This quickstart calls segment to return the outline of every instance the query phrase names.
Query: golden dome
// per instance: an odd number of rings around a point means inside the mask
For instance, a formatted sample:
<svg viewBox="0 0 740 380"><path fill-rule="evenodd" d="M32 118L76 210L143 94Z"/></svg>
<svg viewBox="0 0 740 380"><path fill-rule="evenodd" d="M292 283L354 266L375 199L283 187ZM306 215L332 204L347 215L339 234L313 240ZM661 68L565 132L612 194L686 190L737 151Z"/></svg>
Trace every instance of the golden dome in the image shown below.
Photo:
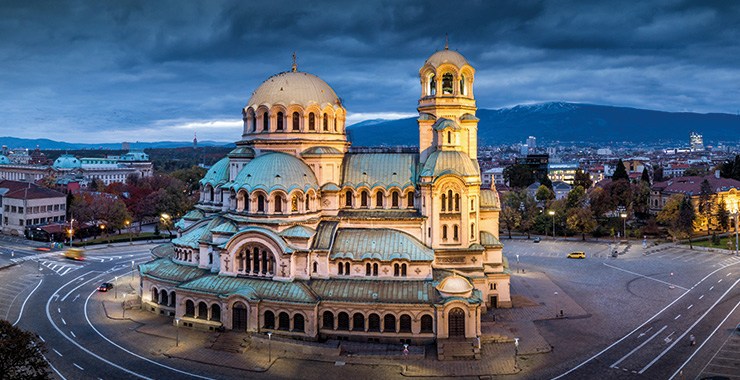
<svg viewBox="0 0 740 380"><path fill-rule="evenodd" d="M436 288L438 291L444 295L461 295L470 292L473 288L469 281L463 277L456 274L444 278Z"/></svg>
<svg viewBox="0 0 740 380"><path fill-rule="evenodd" d="M457 52L451 50L445 49L436 52L429 57L425 62L426 66L428 64L436 68L443 64L448 63L452 64L459 68L465 65L468 65L468 63L464 56Z"/></svg>
<svg viewBox="0 0 740 380"><path fill-rule="evenodd" d="M279 73L273 76L264 81L254 92L248 102L247 107L253 106L255 109L261 105L267 105L282 104L286 106L293 104L305 106L312 104L316 104L323 108L327 104L332 106L341 105L339 98L331 87L325 82L315 75L303 72L293 71Z"/></svg>

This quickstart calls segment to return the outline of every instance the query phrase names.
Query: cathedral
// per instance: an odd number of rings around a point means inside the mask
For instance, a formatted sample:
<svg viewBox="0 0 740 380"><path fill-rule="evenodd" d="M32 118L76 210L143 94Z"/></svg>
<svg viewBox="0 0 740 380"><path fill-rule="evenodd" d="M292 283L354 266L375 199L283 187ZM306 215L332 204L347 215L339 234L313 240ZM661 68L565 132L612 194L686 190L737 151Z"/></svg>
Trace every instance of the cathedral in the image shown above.
<svg viewBox="0 0 740 380"><path fill-rule="evenodd" d="M234 150L211 167L201 182L198 204L177 223L178 236L156 260L140 265L142 308L176 318L180 326L208 330L225 329L253 333L270 333L287 338L322 341L328 339L415 344L480 341L482 315L490 309L511 307L509 267L498 238L500 203L495 189L482 189L477 154L477 123L474 89L475 70L462 55L446 47L428 57L419 71L420 97L418 104L419 150L351 150L345 129L346 111L334 90L319 77L298 70L295 62L291 70L270 76L255 90L242 111L243 133Z"/></svg>

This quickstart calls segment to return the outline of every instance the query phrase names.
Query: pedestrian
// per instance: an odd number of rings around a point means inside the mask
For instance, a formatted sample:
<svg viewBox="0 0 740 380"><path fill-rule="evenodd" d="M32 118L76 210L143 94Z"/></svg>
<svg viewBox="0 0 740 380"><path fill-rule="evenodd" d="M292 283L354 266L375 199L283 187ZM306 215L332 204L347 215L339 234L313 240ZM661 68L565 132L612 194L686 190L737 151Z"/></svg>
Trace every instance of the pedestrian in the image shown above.
<svg viewBox="0 0 740 380"><path fill-rule="evenodd" d="M696 342L694 335L692 335L694 334L690 335L690 346L695 346Z"/></svg>

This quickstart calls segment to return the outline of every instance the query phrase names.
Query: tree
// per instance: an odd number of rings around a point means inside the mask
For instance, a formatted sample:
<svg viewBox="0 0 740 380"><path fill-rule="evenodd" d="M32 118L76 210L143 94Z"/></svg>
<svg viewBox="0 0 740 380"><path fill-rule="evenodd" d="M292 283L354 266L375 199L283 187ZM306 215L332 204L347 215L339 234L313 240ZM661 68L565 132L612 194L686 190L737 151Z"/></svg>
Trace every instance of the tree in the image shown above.
<svg viewBox="0 0 740 380"><path fill-rule="evenodd" d="M525 188L535 182L535 178L533 172L528 166L519 164L514 164L505 168L503 174L505 180L511 188Z"/></svg>
<svg viewBox="0 0 740 380"><path fill-rule="evenodd" d="M582 208L584 205L587 198L584 188L580 186L575 186L568 194L566 200L566 208L571 209Z"/></svg>
<svg viewBox="0 0 740 380"><path fill-rule="evenodd" d="M34 380L51 379L48 364L42 355L46 350L43 342L35 335L29 332L24 331L14 326L9 322L5 320L0 320L0 378L4 380L25 380L29 379Z"/></svg>
<svg viewBox="0 0 740 380"><path fill-rule="evenodd" d="M634 214L639 218L644 220L648 218L650 206L649 204L651 191L649 183L642 181L638 181L640 182L631 185L632 200L631 202Z"/></svg>
<svg viewBox="0 0 740 380"><path fill-rule="evenodd" d="M722 231L727 231L729 228L729 217L730 215L725 202L722 198L719 202L718 208L716 213L716 217L718 225Z"/></svg>
<svg viewBox="0 0 740 380"><path fill-rule="evenodd" d="M541 179L541 185L545 186L546 187L552 191L553 187L552 181L548 178L550 177L546 175L542 178Z"/></svg>
<svg viewBox="0 0 740 380"><path fill-rule="evenodd" d="M644 168L641 175L641 181L650 185L650 178L649 173L646 166Z"/></svg>
<svg viewBox="0 0 740 380"><path fill-rule="evenodd" d="M629 181L629 177L624 164L622 160L620 158L617 164L616 168L612 176L612 180L615 181L622 179Z"/></svg>
<svg viewBox="0 0 740 380"><path fill-rule="evenodd" d="M677 226L678 230L685 236L687 237L690 245L690 248L693 249L693 246L691 238L692 233L693 233L696 216L694 209L689 197L684 196L680 205Z"/></svg>
<svg viewBox="0 0 740 380"><path fill-rule="evenodd" d="M542 202L551 200L555 198L555 195L553 191L544 185L540 185L540 186L537 190L535 195L535 199Z"/></svg>
<svg viewBox="0 0 740 380"><path fill-rule="evenodd" d="M660 166L656 166L653 172L653 181L654 183L661 182L664 180L663 168Z"/></svg>
<svg viewBox="0 0 740 380"><path fill-rule="evenodd" d="M656 217L656 221L666 226L670 235L675 239L679 237L680 232L677 228L677 222L679 213L679 209L684 197L684 194L675 194L670 196L661 210Z"/></svg>
<svg viewBox="0 0 740 380"><path fill-rule="evenodd" d="M736 155L733 160L729 160L724 163L720 167L720 175L724 178L732 178L740 181L740 155Z"/></svg>
<svg viewBox="0 0 740 380"><path fill-rule="evenodd" d="M501 224L507 229L509 238L510 240L512 237L511 232L520 226L521 220L521 214L518 209L520 204L516 193L510 192L503 196L501 216Z"/></svg>
<svg viewBox="0 0 740 380"><path fill-rule="evenodd" d="M682 194L673 194L667 201L664 207L658 214L657 221L667 226L669 233L676 239L688 238L690 246L693 249L691 238L692 233L694 228L694 224L696 216L689 197Z"/></svg>
<svg viewBox="0 0 740 380"><path fill-rule="evenodd" d="M591 208L592 212L596 218L601 218L606 212L614 210L615 206L610 194L604 189L599 187L596 187L589 192L589 201Z"/></svg>
<svg viewBox="0 0 740 380"><path fill-rule="evenodd" d="M574 187L579 186L586 190L590 189L593 184L589 174L578 168L575 173L573 184Z"/></svg>
<svg viewBox="0 0 740 380"><path fill-rule="evenodd" d="M700 224L706 224L707 232L707 236L709 236L713 213L713 205L712 198L713 192L712 188L707 179L704 179L700 185L700 191L698 205L698 211L697 216L700 220Z"/></svg>
<svg viewBox="0 0 740 380"><path fill-rule="evenodd" d="M593 231L597 227L597 223L593 216L592 211L587 207L583 208L573 208L567 211L566 225L568 229L574 232L583 234L581 239L585 241L585 234Z"/></svg>

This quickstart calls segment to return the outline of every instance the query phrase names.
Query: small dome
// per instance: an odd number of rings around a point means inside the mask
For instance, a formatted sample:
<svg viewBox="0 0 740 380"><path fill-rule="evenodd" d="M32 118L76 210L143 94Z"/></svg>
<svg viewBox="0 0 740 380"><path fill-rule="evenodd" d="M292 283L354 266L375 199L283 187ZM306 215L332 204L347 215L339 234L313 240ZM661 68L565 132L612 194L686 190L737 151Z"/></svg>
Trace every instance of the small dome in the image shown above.
<svg viewBox="0 0 740 380"><path fill-rule="evenodd" d="M252 106L257 107L263 104L281 104L285 105L298 104L304 106L315 103L322 107L327 104L332 106L337 105L341 105L341 102L332 88L325 82L315 75L303 72L291 71L277 74L264 81L254 92L248 102L247 107Z"/></svg>
<svg viewBox="0 0 740 380"><path fill-rule="evenodd" d="M229 152L228 157L231 158L254 158L255 154L254 150L248 147L247 147L241 146L243 147L238 147Z"/></svg>
<svg viewBox="0 0 740 380"><path fill-rule="evenodd" d="M463 66L468 64L467 60L459 53L455 51L445 49L436 52L433 54L426 60L425 65L429 64L436 68L445 63L450 63L454 65L459 68Z"/></svg>
<svg viewBox="0 0 740 380"><path fill-rule="evenodd" d="M4 155L0 155L0 165L6 165L10 164L10 160L5 156Z"/></svg>
<svg viewBox="0 0 740 380"><path fill-rule="evenodd" d="M60 170L81 168L81 164L80 160L73 156L74 155L64 154L55 160L53 164L53 168Z"/></svg>
<svg viewBox="0 0 740 380"><path fill-rule="evenodd" d="M475 176L479 175L479 169L477 161L472 159L464 153L459 151L438 151L432 153L427 159L420 173L421 176L430 176L439 177L446 174L453 174L461 176Z"/></svg>
<svg viewBox="0 0 740 380"><path fill-rule="evenodd" d="M444 279L437 285L436 289L444 295L448 295L452 296L457 295L462 295L468 293L472 291L473 287L468 280L461 276L455 274Z"/></svg>
<svg viewBox="0 0 740 380"><path fill-rule="evenodd" d="M291 155L280 152L271 152L262 155L254 159L244 166L235 179L232 187L236 190L243 188L250 192L257 189L261 189L269 193L275 190L279 189L288 193L295 189L299 189L306 192L310 189L319 190L318 182L312 170L301 160Z"/></svg>
<svg viewBox="0 0 740 380"><path fill-rule="evenodd" d="M305 150L300 155L304 157L309 156L333 155L339 155L344 154L337 149L332 147L320 146L315 146L317 147L312 147Z"/></svg>
<svg viewBox="0 0 740 380"><path fill-rule="evenodd" d="M216 186L224 183L229 180L229 175L228 171L229 167L229 158L227 157L221 159L210 168L205 175L200 181L201 185L209 184L215 187Z"/></svg>

